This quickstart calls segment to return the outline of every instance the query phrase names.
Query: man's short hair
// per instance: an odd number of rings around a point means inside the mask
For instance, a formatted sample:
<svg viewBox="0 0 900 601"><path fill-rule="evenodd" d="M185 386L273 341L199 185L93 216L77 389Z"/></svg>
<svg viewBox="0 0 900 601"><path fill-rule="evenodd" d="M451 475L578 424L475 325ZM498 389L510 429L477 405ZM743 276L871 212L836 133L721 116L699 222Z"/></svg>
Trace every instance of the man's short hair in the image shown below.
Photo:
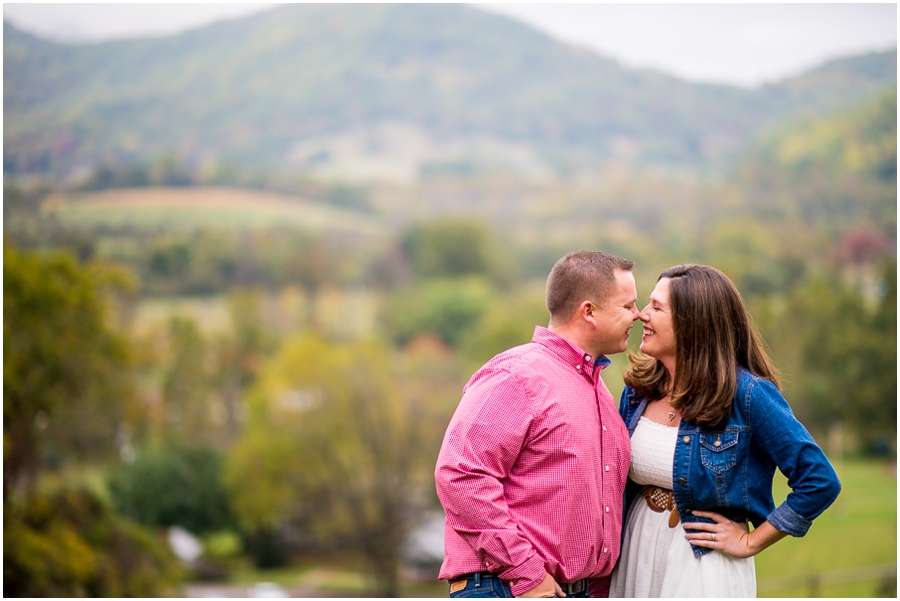
<svg viewBox="0 0 900 601"><path fill-rule="evenodd" d="M548 277L546 288L546 304L551 316L551 321L567 321L584 300L590 300L599 306L603 305L615 286L615 271L631 271L634 266L634 261L620 258L600 251L579 250L568 253L555 264Z"/></svg>

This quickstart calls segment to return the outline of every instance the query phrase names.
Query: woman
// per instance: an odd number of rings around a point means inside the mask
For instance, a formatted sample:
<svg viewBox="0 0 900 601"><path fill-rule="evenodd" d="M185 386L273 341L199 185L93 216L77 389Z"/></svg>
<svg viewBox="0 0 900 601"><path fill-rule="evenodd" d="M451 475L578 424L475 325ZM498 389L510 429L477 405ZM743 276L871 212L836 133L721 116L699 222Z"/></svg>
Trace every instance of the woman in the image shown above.
<svg viewBox="0 0 900 601"><path fill-rule="evenodd" d="M803 425L797 420L779 390L779 379L740 295L731 281L717 269L700 265L678 265L663 272L640 319L645 323L640 356L632 355L619 408L631 436L632 460L626 492L626 516L622 553L612 581L611 597L756 597L754 555L786 536L804 536L811 524L837 497L841 486L833 467ZM781 505L775 507L771 489L776 465L787 477L792 491Z"/></svg>

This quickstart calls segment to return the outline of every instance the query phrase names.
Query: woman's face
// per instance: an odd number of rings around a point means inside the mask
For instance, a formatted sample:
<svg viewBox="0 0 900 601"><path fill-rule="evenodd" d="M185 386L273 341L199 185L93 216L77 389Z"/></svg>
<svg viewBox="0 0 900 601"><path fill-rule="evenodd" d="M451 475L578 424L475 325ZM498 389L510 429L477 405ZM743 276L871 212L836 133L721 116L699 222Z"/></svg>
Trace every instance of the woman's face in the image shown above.
<svg viewBox="0 0 900 601"><path fill-rule="evenodd" d="M643 334L640 349L644 354L661 361L671 369L675 367L676 347L672 310L670 302L670 278L662 278L658 282L652 293L648 304L641 313L640 318L643 323Z"/></svg>

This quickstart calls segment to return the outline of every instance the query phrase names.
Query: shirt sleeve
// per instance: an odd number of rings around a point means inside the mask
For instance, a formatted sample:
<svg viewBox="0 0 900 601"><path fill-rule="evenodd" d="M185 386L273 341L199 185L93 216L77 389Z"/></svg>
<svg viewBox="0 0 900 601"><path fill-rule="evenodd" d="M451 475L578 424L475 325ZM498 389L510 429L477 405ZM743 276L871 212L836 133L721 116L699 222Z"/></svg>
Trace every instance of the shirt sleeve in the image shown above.
<svg viewBox="0 0 900 601"><path fill-rule="evenodd" d="M841 486L837 475L824 453L806 429L796 418L787 402L775 386L766 380L760 378L752 386L749 397L749 411L754 438L787 478L791 491L783 502L766 519L779 530L795 537L803 537L813 522L838 496Z"/></svg>
<svg viewBox="0 0 900 601"><path fill-rule="evenodd" d="M533 421L527 388L518 376L505 371L498 371L481 378L466 390L444 437L435 472L437 492L446 514L448 523L471 547L485 567L510 583L514 595L522 594L540 583L546 574L545 563L511 517L501 481L510 473L526 441Z"/></svg>

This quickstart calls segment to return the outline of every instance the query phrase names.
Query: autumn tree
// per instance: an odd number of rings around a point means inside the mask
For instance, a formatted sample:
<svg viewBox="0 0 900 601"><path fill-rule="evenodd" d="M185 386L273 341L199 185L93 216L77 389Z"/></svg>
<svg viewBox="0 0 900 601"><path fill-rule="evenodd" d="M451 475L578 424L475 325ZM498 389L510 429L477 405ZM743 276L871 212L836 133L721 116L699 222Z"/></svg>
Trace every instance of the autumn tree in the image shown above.
<svg viewBox="0 0 900 601"><path fill-rule="evenodd" d="M425 505L431 469L420 443L421 414L398 398L388 351L377 344L360 342L337 345L312 336L290 339L263 370L249 397L249 414L245 429L226 462L225 480L231 494L232 505L246 531L262 533L285 529L325 550L358 550L368 559L380 596L396 596L398 589L398 552Z"/></svg>
<svg viewBox="0 0 900 601"><path fill-rule="evenodd" d="M212 422L210 375L208 356L208 344L203 334L193 320L173 315L168 322L168 352L161 362L163 372L162 397L166 421L164 431L176 439L195 444L212 442L215 438L215 429Z"/></svg>
<svg viewBox="0 0 900 601"><path fill-rule="evenodd" d="M29 254L4 245L4 490L29 487L41 469L69 458L108 458L114 451L117 428L126 419L134 398L131 364L132 355L128 340L111 322L110 293L128 291L133 284L127 271L98 264L80 265L69 253Z"/></svg>
<svg viewBox="0 0 900 601"><path fill-rule="evenodd" d="M221 397L225 420L225 439L230 442L238 436L240 422L244 409L242 400L248 388L254 383L263 362L263 357L274 349L274 340L268 331L262 326L262 294L258 291L250 289L237 289L228 294L227 303L230 320L229 327L215 339L213 351L214 355L213 382L218 387Z"/></svg>

